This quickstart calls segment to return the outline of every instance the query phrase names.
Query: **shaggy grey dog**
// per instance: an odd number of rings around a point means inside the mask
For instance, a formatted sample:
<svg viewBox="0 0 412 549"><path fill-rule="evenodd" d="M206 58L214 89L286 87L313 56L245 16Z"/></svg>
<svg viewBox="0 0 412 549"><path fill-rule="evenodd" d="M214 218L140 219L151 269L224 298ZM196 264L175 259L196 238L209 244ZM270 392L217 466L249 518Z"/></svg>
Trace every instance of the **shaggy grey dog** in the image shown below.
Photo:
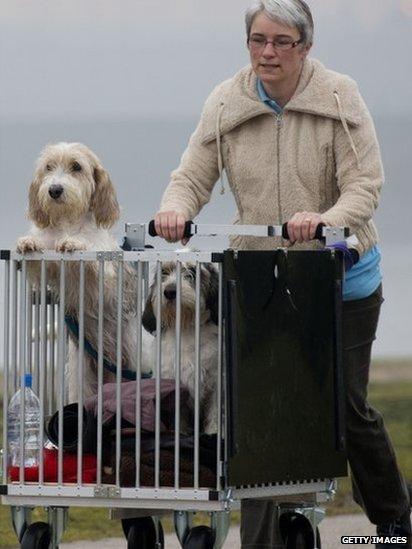
<svg viewBox="0 0 412 549"><path fill-rule="evenodd" d="M200 384L200 407L201 431L209 434L217 432L217 391L218 357L218 273L213 265L202 263L200 270ZM196 277L196 269L194 264L182 262L181 273L181 350L180 373L181 383L186 386L190 393L193 407L195 395L195 323L196 297L195 293ZM175 354L176 330L176 303L177 275L175 262L166 262L162 264L161 299L161 378L175 378L176 373ZM158 297L157 277L155 277L149 293L142 319L143 325L148 332L154 333L156 329L156 316ZM151 356L152 371L155 372L157 339L155 335L146 356ZM193 429L184 418L182 413L181 431Z"/></svg>

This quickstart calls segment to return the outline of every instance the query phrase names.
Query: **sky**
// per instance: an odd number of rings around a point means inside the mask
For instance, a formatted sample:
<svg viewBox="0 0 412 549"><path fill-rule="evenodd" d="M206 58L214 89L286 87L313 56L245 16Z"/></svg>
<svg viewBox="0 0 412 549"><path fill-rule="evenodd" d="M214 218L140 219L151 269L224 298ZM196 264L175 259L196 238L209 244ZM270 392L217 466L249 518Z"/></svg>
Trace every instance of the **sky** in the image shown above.
<svg viewBox="0 0 412 549"><path fill-rule="evenodd" d="M30 180L35 159L45 143L62 139L83 141L95 150L111 173L122 205L122 221L142 222L154 215L170 173L176 166L207 97L214 86L248 64L243 14L250 0L0 0L0 232L3 246L9 247L26 229L27 186ZM410 247L412 189L409 182L412 171L412 74L412 0L308 0L315 18L315 43L312 53L329 68L348 74L356 80L376 122L385 164L386 179L377 218L382 238L386 303L380 328L386 337L377 339L378 352L383 355L394 354L411 355L410 320L411 300L409 274L412 269ZM223 197L215 196L199 217L201 223L225 223L232 218L234 203L229 192Z"/></svg>
<svg viewBox="0 0 412 549"><path fill-rule="evenodd" d="M0 118L78 118L159 116L193 116L197 114L207 95L218 82L229 77L248 62L244 32L244 11L250 0L124 0L117 2L110 0L2 0L0 10ZM316 30L313 54L331 68L351 75L357 80L373 114L385 112L390 115L412 114L411 97L410 52L412 48L412 0L308 0L314 14Z"/></svg>

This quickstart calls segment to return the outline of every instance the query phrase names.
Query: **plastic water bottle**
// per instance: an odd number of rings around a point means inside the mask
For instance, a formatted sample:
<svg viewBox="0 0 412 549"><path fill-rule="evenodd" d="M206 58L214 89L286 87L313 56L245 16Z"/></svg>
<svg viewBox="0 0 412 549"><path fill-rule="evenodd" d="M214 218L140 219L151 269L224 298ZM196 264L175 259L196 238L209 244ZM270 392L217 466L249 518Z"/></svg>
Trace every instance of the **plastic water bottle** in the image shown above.
<svg viewBox="0 0 412 549"><path fill-rule="evenodd" d="M25 402L23 431L24 441L24 469L38 468L39 462L39 441L40 419L40 401L32 389L32 374L25 374L24 381ZM20 466L21 462L20 449L20 432L21 418L22 396L22 391L20 388L13 396L10 401L8 408L8 420L7 424L8 434L8 441L9 465L10 469Z"/></svg>

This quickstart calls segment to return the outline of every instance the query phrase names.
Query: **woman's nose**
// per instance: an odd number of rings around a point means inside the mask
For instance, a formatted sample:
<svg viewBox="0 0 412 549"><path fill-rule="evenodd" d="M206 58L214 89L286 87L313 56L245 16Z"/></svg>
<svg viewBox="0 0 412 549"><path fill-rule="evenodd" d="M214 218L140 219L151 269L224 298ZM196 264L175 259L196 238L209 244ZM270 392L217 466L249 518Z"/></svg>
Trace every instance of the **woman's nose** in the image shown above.
<svg viewBox="0 0 412 549"><path fill-rule="evenodd" d="M262 54L265 57L273 57L277 54L276 53L271 42L267 42L265 46L264 47Z"/></svg>

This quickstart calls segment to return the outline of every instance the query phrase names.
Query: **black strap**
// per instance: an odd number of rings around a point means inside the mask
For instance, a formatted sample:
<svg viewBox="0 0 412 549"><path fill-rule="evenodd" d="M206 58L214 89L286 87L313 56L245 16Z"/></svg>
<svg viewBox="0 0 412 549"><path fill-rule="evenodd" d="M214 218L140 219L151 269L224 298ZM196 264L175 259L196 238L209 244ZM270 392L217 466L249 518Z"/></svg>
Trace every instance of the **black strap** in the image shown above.
<svg viewBox="0 0 412 549"><path fill-rule="evenodd" d="M65 322L72 335L79 341L79 325L76 319L69 315L65 315ZM85 337L84 340L84 349L93 359L98 360L98 353L91 344ZM122 369L122 378L129 380L136 380L136 372L132 370L128 369ZM103 357L103 364L104 368L114 374L117 374L117 369L116 365L112 363ZM150 378L152 374L142 373L142 378Z"/></svg>

